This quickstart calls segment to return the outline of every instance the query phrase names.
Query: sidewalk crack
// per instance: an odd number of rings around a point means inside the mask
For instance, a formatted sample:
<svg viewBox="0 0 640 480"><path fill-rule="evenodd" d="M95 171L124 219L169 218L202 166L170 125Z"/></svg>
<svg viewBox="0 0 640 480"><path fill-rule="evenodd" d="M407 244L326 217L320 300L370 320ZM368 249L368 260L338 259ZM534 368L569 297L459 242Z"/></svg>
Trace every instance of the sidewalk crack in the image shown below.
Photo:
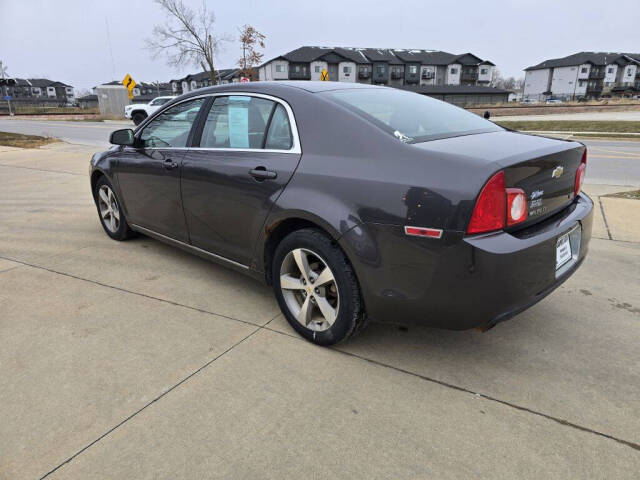
<svg viewBox="0 0 640 480"><path fill-rule="evenodd" d="M598 197L598 201L603 218L608 237L609 240L613 240L608 224L605 213L603 205L601 201L601 197L599 195Z"/></svg>

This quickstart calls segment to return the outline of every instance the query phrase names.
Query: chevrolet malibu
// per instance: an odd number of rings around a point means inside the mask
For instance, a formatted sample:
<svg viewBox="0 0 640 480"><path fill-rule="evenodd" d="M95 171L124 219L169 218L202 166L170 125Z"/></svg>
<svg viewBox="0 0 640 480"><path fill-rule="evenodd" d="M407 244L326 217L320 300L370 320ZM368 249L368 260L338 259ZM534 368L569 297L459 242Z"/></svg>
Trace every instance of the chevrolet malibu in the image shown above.
<svg viewBox="0 0 640 480"><path fill-rule="evenodd" d="M325 82L260 82L200 89L170 101L134 130L118 130L111 134L112 149L92 157L90 168L91 187L103 229L113 240L125 240L139 232L250 275L272 286L284 317L299 334L317 344L332 345L357 333L369 319L452 329L489 328L538 302L574 273L586 255L591 233L593 202L581 190L588 155L583 144L511 132L461 108L424 96L387 87Z"/></svg>

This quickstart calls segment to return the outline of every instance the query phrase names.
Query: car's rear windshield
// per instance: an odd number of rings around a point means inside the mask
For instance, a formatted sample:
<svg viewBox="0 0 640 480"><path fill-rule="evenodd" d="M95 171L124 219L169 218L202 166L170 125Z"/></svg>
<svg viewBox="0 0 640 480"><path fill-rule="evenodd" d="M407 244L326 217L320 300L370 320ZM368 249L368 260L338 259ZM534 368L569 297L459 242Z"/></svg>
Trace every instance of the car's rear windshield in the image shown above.
<svg viewBox="0 0 640 480"><path fill-rule="evenodd" d="M420 94L398 90L390 87L371 89L349 89L326 91L321 93L373 123L398 139L407 143L415 143L450 137L489 132L501 131L504 129L475 114L445 102Z"/></svg>

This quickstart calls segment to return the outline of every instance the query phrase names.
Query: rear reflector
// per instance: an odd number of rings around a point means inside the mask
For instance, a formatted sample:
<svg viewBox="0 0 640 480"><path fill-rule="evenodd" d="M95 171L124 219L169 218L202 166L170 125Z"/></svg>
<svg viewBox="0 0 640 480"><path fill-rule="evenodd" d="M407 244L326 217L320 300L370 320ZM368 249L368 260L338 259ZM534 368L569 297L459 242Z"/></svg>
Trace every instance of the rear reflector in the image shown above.
<svg viewBox="0 0 640 480"><path fill-rule="evenodd" d="M480 233L504 228L505 224L506 210L505 180L503 170L497 173L486 183L477 199L467 231L470 234Z"/></svg>
<svg viewBox="0 0 640 480"><path fill-rule="evenodd" d="M427 228L408 226L404 226L405 234L412 236L417 236L435 238L441 238L443 231L440 229Z"/></svg>

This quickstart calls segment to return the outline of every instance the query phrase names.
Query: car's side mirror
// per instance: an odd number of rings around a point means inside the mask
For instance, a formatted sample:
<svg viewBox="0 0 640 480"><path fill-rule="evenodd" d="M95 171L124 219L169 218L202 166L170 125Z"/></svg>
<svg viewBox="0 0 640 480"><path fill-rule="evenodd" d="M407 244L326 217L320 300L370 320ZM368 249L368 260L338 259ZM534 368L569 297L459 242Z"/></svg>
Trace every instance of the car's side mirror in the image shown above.
<svg viewBox="0 0 640 480"><path fill-rule="evenodd" d="M129 129L121 129L112 132L110 136L110 143L116 145L132 146L134 143L134 134L133 130Z"/></svg>

